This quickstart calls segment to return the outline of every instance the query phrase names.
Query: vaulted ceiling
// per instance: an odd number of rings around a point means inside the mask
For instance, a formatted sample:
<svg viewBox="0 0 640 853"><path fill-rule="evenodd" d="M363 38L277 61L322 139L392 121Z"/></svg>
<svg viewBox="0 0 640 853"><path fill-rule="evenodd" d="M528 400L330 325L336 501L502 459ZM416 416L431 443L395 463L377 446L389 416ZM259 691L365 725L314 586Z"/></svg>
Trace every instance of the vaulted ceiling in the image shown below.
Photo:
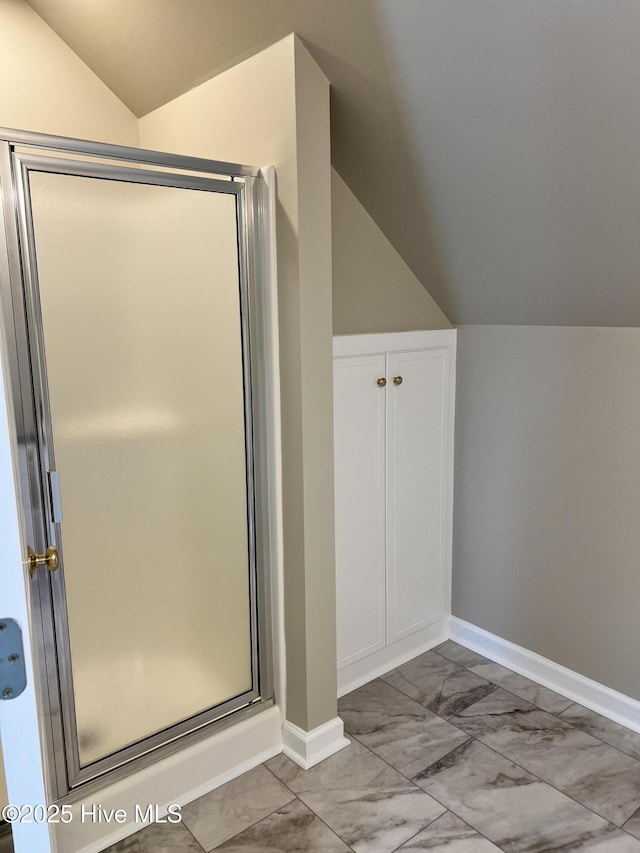
<svg viewBox="0 0 640 853"><path fill-rule="evenodd" d="M433 297L455 323L640 326L640 0L29 0L32 6L137 115L144 114L290 32L298 32L332 83L332 156L335 167Z"/></svg>

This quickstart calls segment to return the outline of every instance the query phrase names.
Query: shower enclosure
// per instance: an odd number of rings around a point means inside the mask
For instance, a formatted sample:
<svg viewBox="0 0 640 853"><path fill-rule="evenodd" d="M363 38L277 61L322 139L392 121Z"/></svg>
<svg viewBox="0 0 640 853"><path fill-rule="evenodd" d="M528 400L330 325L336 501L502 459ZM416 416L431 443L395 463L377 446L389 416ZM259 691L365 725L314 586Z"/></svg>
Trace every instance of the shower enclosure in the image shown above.
<svg viewBox="0 0 640 853"><path fill-rule="evenodd" d="M261 172L245 166L11 131L0 131L0 170L4 247L0 249L3 309L28 553L24 555L31 597L41 694L48 705L45 735L52 801L125 773L272 703L266 467L267 406L264 394L265 337L261 301L261 235L266 206Z"/></svg>

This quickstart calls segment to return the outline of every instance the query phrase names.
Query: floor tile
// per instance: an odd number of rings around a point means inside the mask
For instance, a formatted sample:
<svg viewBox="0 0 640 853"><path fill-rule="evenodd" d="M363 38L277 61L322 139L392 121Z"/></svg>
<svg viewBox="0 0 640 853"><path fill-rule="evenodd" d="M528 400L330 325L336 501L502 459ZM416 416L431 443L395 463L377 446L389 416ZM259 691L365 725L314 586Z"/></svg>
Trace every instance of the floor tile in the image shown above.
<svg viewBox="0 0 640 853"><path fill-rule="evenodd" d="M483 663L470 667L470 671L483 678L500 686L552 714L559 714L572 704L571 700L520 675L496 663Z"/></svg>
<svg viewBox="0 0 640 853"><path fill-rule="evenodd" d="M490 660L458 644L451 640L448 640L435 648L433 651L447 659L461 666L466 667L488 663L492 663Z"/></svg>
<svg viewBox="0 0 640 853"><path fill-rule="evenodd" d="M202 848L194 839L186 827L179 824L151 824L133 835L108 848L104 853L202 853Z"/></svg>
<svg viewBox="0 0 640 853"><path fill-rule="evenodd" d="M640 840L640 809L631 816L631 817L623 826L624 830Z"/></svg>
<svg viewBox="0 0 640 853"><path fill-rule="evenodd" d="M300 800L294 800L266 818L215 848L216 853L279 853L347 853L350 848L341 840L316 816Z"/></svg>
<svg viewBox="0 0 640 853"><path fill-rule="evenodd" d="M354 741L349 746L305 772L282 754L268 761L266 766L277 776L337 834L358 853L390 853L445 811L442 806L358 742Z"/></svg>
<svg viewBox="0 0 640 853"><path fill-rule="evenodd" d="M519 697L499 688L494 692L451 719L451 723L467 731L492 748L620 827L640 805L640 762L628 756L575 728L560 718L542 711Z"/></svg>
<svg viewBox="0 0 640 853"><path fill-rule="evenodd" d="M383 681L375 680L356 690L339 700L338 706L339 714L344 722L346 731L406 776L412 777L467 740L469 736Z"/></svg>
<svg viewBox="0 0 640 853"><path fill-rule="evenodd" d="M10 831L6 831L6 828L0 824L0 853L13 853L13 846L12 835Z"/></svg>
<svg viewBox="0 0 640 853"><path fill-rule="evenodd" d="M459 818L448 811L411 839L399 849L398 853L416 853L427 850L433 853L500 853L500 849Z"/></svg>
<svg viewBox="0 0 640 853"><path fill-rule="evenodd" d="M554 853L560 851L590 851L601 853L640 853L639 842L502 756L476 741L469 741L415 778L417 783L506 853Z"/></svg>
<svg viewBox="0 0 640 853"><path fill-rule="evenodd" d="M385 675L381 678L435 713L446 717L452 714L458 713L495 689L494 684L445 659L435 652L427 652Z"/></svg>
<svg viewBox="0 0 640 853"><path fill-rule="evenodd" d="M259 766L183 807L182 812L184 823L204 849L208 851L270 814L293 799L293 794L283 785L263 766Z"/></svg>
<svg viewBox="0 0 640 853"><path fill-rule="evenodd" d="M582 730L635 758L640 760L640 734L633 731L598 714L578 704L573 704L559 716L563 719Z"/></svg>

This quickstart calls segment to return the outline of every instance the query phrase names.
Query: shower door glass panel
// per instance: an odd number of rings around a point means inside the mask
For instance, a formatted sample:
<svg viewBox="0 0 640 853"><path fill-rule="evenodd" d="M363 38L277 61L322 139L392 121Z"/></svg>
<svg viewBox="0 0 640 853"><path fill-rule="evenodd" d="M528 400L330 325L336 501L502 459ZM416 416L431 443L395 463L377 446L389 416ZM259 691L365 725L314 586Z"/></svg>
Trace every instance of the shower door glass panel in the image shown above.
<svg viewBox="0 0 640 853"><path fill-rule="evenodd" d="M31 172L30 191L53 445L62 501L61 543L80 767L84 767L171 726L253 689L248 469L236 203L235 194L44 172Z"/></svg>

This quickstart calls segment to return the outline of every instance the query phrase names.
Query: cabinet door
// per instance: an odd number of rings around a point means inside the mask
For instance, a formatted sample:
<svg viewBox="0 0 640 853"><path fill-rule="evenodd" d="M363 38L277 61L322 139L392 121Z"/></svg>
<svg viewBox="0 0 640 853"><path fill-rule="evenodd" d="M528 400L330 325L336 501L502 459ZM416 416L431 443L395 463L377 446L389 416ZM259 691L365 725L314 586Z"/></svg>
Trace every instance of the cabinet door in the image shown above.
<svg viewBox="0 0 640 853"><path fill-rule="evenodd" d="M387 640L391 643L426 626L440 616L445 608L446 492L445 488L447 391L449 351L442 349L388 354L387 469L387 573L388 619Z"/></svg>
<svg viewBox="0 0 640 853"><path fill-rule="evenodd" d="M385 643L385 406L386 388L378 386L377 379L385 377L385 355L337 358L334 362L335 482L337 618L338 668L347 665L383 647Z"/></svg>

